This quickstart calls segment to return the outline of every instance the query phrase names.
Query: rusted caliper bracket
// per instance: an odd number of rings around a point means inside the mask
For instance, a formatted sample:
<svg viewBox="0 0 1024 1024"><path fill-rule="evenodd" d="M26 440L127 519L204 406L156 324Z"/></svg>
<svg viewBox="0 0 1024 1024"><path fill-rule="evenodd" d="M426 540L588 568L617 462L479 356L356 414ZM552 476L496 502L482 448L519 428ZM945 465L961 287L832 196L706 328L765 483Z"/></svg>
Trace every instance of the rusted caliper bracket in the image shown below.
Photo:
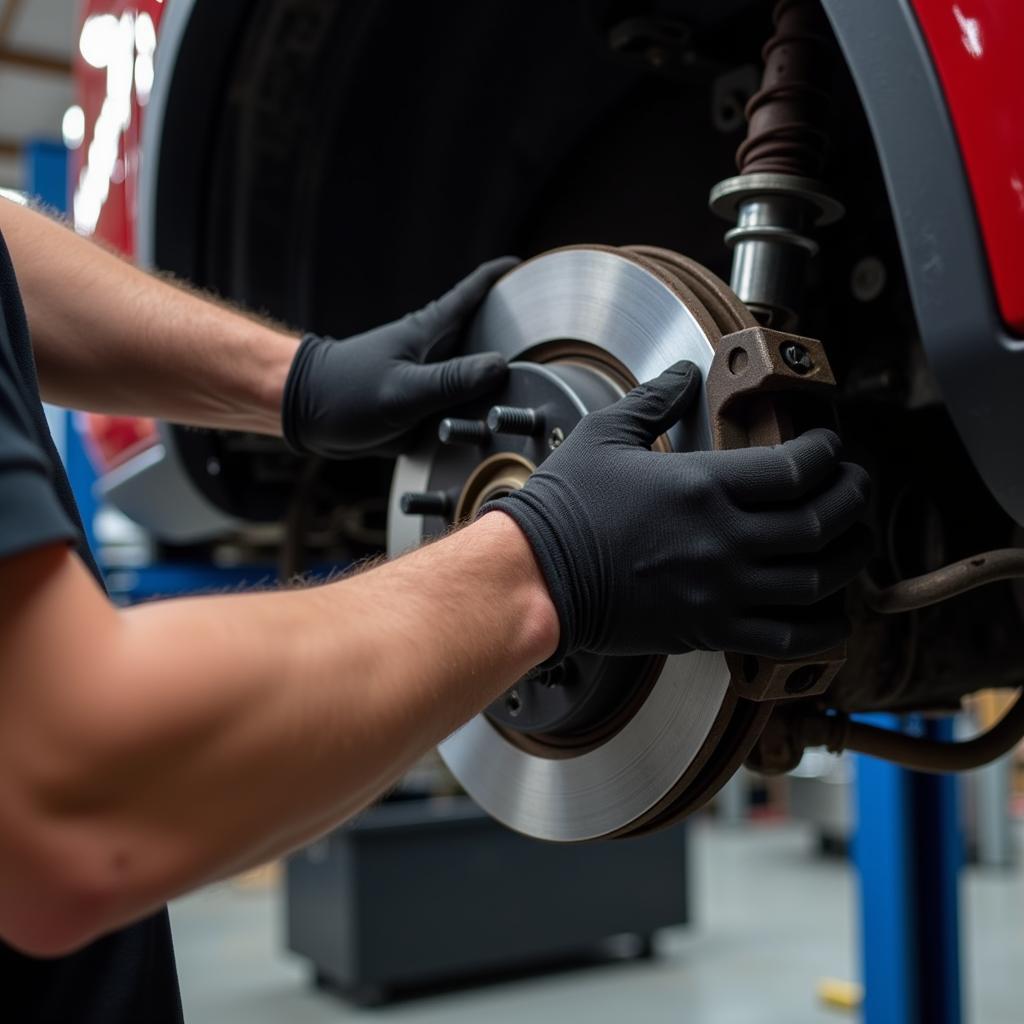
<svg viewBox="0 0 1024 1024"><path fill-rule="evenodd" d="M793 437L793 425L787 410L787 399L824 397L836 384L821 342L756 326L722 336L705 383L715 448L722 449L775 445ZM752 701L772 701L818 695L827 689L847 658L845 643L813 658L784 661L733 653L726 654L736 695Z"/></svg>

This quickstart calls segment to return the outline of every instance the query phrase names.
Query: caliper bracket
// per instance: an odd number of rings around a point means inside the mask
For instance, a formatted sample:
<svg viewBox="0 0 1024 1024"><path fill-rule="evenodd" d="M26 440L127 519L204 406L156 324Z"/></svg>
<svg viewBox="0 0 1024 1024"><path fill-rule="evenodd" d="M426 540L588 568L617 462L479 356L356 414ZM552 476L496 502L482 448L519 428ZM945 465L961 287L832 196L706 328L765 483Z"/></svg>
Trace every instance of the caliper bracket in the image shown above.
<svg viewBox="0 0 1024 1024"><path fill-rule="evenodd" d="M750 327L721 337L705 382L714 446L719 449L777 445L795 435L786 399L825 397L836 384L822 344L817 340L759 327ZM734 653L726 653L735 695L752 701L772 701L815 696L826 691L846 659L845 644L811 658L782 661Z"/></svg>

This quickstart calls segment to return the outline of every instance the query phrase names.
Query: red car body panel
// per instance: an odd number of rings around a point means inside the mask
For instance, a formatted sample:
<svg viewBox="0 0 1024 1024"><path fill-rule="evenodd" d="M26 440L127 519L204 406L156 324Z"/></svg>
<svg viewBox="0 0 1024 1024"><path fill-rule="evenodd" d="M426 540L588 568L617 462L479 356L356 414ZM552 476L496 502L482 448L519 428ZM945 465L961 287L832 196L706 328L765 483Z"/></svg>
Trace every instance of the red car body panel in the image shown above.
<svg viewBox="0 0 1024 1024"><path fill-rule="evenodd" d="M84 0L80 7L79 40L74 59L77 99L85 114L85 134L82 145L72 153L71 167L74 216L78 231L96 236L131 258L136 254L136 224L138 169L141 152L141 133L152 70L156 35L164 8L162 0ZM89 448L100 470L107 470L157 438L153 422L147 419L90 415L88 419Z"/></svg>
<svg viewBox="0 0 1024 1024"><path fill-rule="evenodd" d="M75 54L74 67L78 101L85 113L86 134L82 146L73 154L72 169L76 222L81 232L95 235L129 255L134 255L137 188L142 122L148 97L146 74L151 73L153 56L150 40L154 41L164 9L163 0L84 0L81 6L80 40L90 19L110 19L109 43L105 49L105 66L98 67L86 60L87 46L80 46Z"/></svg>
<svg viewBox="0 0 1024 1024"><path fill-rule="evenodd" d="M913 0L913 7L932 56L958 139L988 256L993 283L1002 318L1013 333L1024 334L1024 3L1013 0Z"/></svg>

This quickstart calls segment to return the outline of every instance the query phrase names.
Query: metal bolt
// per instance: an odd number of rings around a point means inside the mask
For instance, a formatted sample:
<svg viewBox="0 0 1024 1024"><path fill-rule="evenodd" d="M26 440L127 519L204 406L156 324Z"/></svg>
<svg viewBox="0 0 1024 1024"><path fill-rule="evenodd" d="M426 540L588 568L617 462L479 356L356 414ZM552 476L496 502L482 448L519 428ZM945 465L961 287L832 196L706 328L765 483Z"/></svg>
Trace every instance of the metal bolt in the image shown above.
<svg viewBox="0 0 1024 1024"><path fill-rule="evenodd" d="M502 433L523 436L536 436L543 431L543 418L535 409L505 406L495 406L489 411L486 422L489 430L493 433Z"/></svg>
<svg viewBox="0 0 1024 1024"><path fill-rule="evenodd" d="M403 513L413 515L446 517L450 512L451 500L448 494L442 491L435 491L431 492L407 492L400 497L400 506Z"/></svg>
<svg viewBox="0 0 1024 1024"><path fill-rule="evenodd" d="M438 426L438 439L445 444L468 444L481 445L491 436L485 421L453 418L444 418Z"/></svg>
<svg viewBox="0 0 1024 1024"><path fill-rule="evenodd" d="M803 345L795 342L790 342L782 345L780 352L785 363L797 374L804 375L814 369L814 364L808 351Z"/></svg>
<svg viewBox="0 0 1024 1024"><path fill-rule="evenodd" d="M554 427L550 433L548 439L549 448L553 451L563 443L565 439L565 435L563 431L560 427Z"/></svg>
<svg viewBox="0 0 1024 1024"><path fill-rule="evenodd" d="M885 264L876 257L868 256L858 261L851 273L850 286L853 296L859 301L865 303L873 301L881 295L885 288L887 280L887 274Z"/></svg>
<svg viewBox="0 0 1024 1024"><path fill-rule="evenodd" d="M513 689L507 693L505 701L507 709L513 717L517 716L521 710L522 704L518 690Z"/></svg>

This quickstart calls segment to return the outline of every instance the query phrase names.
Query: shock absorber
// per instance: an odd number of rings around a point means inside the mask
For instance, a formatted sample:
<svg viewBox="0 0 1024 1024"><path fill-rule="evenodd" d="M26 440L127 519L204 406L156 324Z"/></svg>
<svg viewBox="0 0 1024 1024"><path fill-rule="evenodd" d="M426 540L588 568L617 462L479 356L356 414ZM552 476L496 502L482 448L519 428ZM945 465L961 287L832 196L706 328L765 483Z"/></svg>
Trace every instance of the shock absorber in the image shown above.
<svg viewBox="0 0 1024 1024"><path fill-rule="evenodd" d="M719 182L711 191L711 210L736 225L726 233L725 242L733 248L731 287L766 327L791 331L796 325L806 266L818 249L811 230L838 220L844 213L842 205L828 194L818 179L824 166L829 97L826 87L832 51L828 25L817 0L777 0L774 10L774 33L761 50L765 65L760 89L751 97L746 108L749 132L735 155L739 174Z"/></svg>

